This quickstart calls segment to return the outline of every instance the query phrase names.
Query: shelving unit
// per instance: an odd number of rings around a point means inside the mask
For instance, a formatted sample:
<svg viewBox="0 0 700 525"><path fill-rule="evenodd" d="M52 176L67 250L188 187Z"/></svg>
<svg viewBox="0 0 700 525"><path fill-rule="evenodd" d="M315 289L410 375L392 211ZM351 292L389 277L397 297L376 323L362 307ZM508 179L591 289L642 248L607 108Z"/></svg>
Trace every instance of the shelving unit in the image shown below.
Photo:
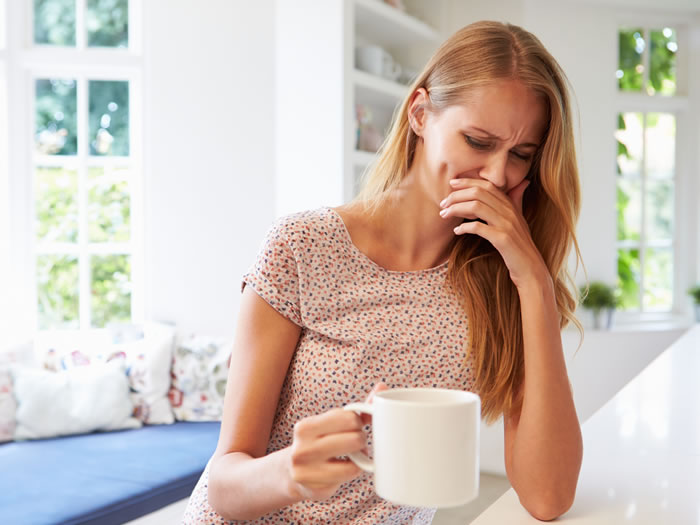
<svg viewBox="0 0 700 525"><path fill-rule="evenodd" d="M451 0L431 0L429 10L418 0L404 0L408 12L403 12L379 0L296 0L277 3L277 94L276 98L277 128L276 153L277 173L275 187L277 215L281 215L322 205L336 206L351 200L358 190L358 178L375 157L374 153L357 151L356 104L365 104L372 113L374 126L383 134L388 130L395 108L407 96L408 86L369 74L355 67L355 46L372 44L381 46L403 67L418 72L443 40L443 33L435 24ZM432 16L432 25L411 15L412 3Z"/></svg>
<svg viewBox="0 0 700 525"><path fill-rule="evenodd" d="M354 49L356 45L373 44L378 45L387 50L402 67L410 67L416 71L420 70L428 56L442 41L442 34L430 25L406 12L401 11L379 0L351 0L354 11L353 31L348 43ZM372 75L353 67L352 72L352 110L354 115L356 104L365 104L376 118L372 124L385 134L388 130L396 107L408 93L408 86ZM346 200L350 200L356 193L359 186L359 178L376 155L356 151L353 143L352 166L345 166L345 192ZM442 6L443 2L437 1L433 3L438 10ZM416 49L424 51L416 54Z"/></svg>
<svg viewBox="0 0 700 525"><path fill-rule="evenodd" d="M407 94L408 86L379 77L370 74L354 68L353 73L353 80L355 88L355 94L356 100L372 105L376 105L385 107L394 106Z"/></svg>
<svg viewBox="0 0 700 525"><path fill-rule="evenodd" d="M355 22L359 34L368 34L376 44L389 48L399 46L413 45L422 43L427 45L440 44L441 36L439 32L424 22L379 0L354 0L355 10Z"/></svg>

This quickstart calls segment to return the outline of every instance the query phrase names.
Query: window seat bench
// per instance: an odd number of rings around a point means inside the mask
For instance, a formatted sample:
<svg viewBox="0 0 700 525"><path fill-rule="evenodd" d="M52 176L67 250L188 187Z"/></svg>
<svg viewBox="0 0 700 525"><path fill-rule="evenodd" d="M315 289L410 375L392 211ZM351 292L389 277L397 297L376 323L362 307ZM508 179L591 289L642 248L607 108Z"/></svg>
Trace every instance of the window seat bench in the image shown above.
<svg viewBox="0 0 700 525"><path fill-rule="evenodd" d="M190 494L216 447L220 422L177 422L171 425L153 425L131 430L105 432L29 441L11 442L0 445L0 523L17 525L84 524L119 525L161 508Z"/></svg>

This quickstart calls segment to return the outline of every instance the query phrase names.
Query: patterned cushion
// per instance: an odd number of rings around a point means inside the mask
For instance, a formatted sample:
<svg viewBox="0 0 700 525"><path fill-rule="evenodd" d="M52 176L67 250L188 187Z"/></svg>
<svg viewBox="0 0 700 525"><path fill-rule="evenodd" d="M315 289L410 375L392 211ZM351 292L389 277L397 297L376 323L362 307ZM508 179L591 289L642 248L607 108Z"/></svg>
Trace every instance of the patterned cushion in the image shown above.
<svg viewBox="0 0 700 525"><path fill-rule="evenodd" d="M170 366L175 335L174 327L158 323L146 323L143 327L143 337L136 339L126 337L127 342L115 344L111 341L126 339L106 330L89 332L81 334L75 331L59 333L42 334L38 343L38 355L42 356L42 365L49 370L66 370L74 367L106 362L116 359L124 359L126 366L126 372L129 379L131 401L134 406L134 416L146 424L169 424L174 422L172 410L167 396L170 385Z"/></svg>
<svg viewBox="0 0 700 525"><path fill-rule="evenodd" d="M176 419L182 421L221 421L222 410L232 342L224 339L201 336L189 336L180 341L176 346L171 369L172 381L169 397Z"/></svg>

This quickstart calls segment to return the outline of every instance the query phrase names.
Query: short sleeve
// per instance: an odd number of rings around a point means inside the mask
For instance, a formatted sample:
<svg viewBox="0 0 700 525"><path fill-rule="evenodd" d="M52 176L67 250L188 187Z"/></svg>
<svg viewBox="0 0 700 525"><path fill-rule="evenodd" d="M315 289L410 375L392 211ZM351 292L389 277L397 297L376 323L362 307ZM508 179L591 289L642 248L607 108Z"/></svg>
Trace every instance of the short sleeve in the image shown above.
<svg viewBox="0 0 700 525"><path fill-rule="evenodd" d="M262 298L272 306L276 311L296 324L302 326L300 303L299 282L297 263L284 230L284 223L281 219L275 223L268 232L254 264L243 277L241 292L247 284Z"/></svg>

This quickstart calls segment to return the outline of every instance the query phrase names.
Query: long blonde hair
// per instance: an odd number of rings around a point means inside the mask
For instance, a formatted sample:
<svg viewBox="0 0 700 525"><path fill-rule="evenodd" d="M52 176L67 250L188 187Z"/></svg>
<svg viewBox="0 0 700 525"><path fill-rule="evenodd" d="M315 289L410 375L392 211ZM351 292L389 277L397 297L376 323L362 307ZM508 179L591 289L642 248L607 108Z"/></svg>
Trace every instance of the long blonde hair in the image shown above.
<svg viewBox="0 0 700 525"><path fill-rule="evenodd" d="M429 95L428 109L437 113L462 102L469 91L503 79L516 79L547 102L549 120L544 141L536 154L528 175L531 181L523 200L523 214L529 226L533 240L543 258L552 278L562 328L571 321L581 330L581 326L574 316L578 290L567 270L567 256L573 246L578 262L581 258L574 231L580 208L580 192L571 113L566 77L558 64L534 35L517 26L484 20L462 28L442 44L410 87L409 94L395 112L392 125L373 167L367 172L362 189L356 200L371 211L376 210L399 184L412 164L418 138L407 121L412 96L418 88L425 88ZM475 374L475 388L482 400L482 415L490 422L520 407L524 367L523 338L519 296L501 256L489 242L476 235L457 236L452 248L448 268L449 281L459 293L469 323L465 359L471 359Z"/></svg>

